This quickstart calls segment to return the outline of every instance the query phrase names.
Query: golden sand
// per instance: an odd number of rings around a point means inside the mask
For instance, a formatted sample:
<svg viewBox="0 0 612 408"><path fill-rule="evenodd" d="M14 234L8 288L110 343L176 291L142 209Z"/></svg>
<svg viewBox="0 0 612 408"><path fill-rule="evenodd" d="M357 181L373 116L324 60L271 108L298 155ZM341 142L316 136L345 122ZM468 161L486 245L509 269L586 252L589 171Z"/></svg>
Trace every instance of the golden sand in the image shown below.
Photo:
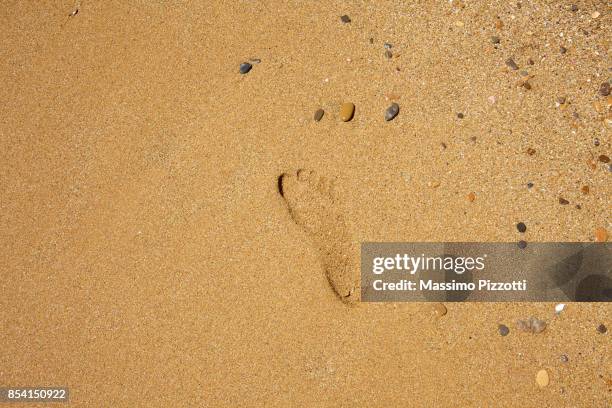
<svg viewBox="0 0 612 408"><path fill-rule="evenodd" d="M610 8L605 1L567 1L288 2L282 1L121 2L121 1L7 2L0 12L0 254L0 386L67 385L74 407L248 407L484 407L590 407L611 405L610 336L595 329L602 323L611 326L609 304L570 304L557 316L551 303L446 304L443 314L435 304L348 304L337 299L330 267L356 261L344 250L315 239L298 223L278 189L279 176L307 168L335 183L333 211L345 226L347 247L365 241L595 241L610 232L610 170L598 157L610 154L611 102L600 85L610 79ZM513 323L531 315L548 322L545 332L521 333ZM339 108L344 101L356 104L354 119L342 123ZM400 105L400 115L386 123L383 113L393 101ZM548 386L539 388L533 378L545 367ZM238 73L241 62L260 59L246 75ZM498 335L499 323L511 328L507 337ZM318 108L326 110L320 123L312 118ZM527 224L526 234L516 232L517 221ZM392 43L391 58L386 57L384 43ZM337 291L352 290L338 280Z"/></svg>

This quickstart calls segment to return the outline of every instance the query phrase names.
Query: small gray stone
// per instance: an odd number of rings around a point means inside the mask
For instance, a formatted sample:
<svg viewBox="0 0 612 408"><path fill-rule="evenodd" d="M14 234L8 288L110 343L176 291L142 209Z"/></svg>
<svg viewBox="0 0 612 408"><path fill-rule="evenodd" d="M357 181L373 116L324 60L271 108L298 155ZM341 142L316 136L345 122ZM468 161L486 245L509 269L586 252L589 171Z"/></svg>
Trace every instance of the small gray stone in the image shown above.
<svg viewBox="0 0 612 408"><path fill-rule="evenodd" d="M518 66L512 58L510 58L505 61L505 62L508 67L513 70L518 70L519 68Z"/></svg>
<svg viewBox="0 0 612 408"><path fill-rule="evenodd" d="M351 22L351 20L349 16L348 15L344 15L340 17L341 21L346 24Z"/></svg>
<svg viewBox="0 0 612 408"><path fill-rule="evenodd" d="M392 48L392 44L388 43L384 43L384 48L386 49L390 49Z"/></svg>
<svg viewBox="0 0 612 408"><path fill-rule="evenodd" d="M599 92L601 96L606 96L610 95L610 83L606 81L607 82L603 82L600 86Z"/></svg>
<svg viewBox="0 0 612 408"><path fill-rule="evenodd" d="M567 48L563 47L565 46L560 46L560 52L561 54L565 54L567 52Z"/></svg>
<svg viewBox="0 0 612 408"><path fill-rule="evenodd" d="M493 36L490 38L492 43L496 45L500 43L500 37L496 36Z"/></svg>
<svg viewBox="0 0 612 408"><path fill-rule="evenodd" d="M384 115L385 121L390 121L392 120L398 115L399 111L399 105L396 103L392 103L386 110Z"/></svg>
<svg viewBox="0 0 612 408"><path fill-rule="evenodd" d="M569 359L568 356L563 354L563 355L560 356L560 358L561 362L566 363L570 360Z"/></svg>
<svg viewBox="0 0 612 408"><path fill-rule="evenodd" d="M498 327L499 334L504 337L508 335L510 331L508 327L506 325L500 324Z"/></svg>
<svg viewBox="0 0 612 408"><path fill-rule="evenodd" d="M240 65L240 72L241 74L245 74L249 72L252 68L252 66L250 63L246 62L245 62Z"/></svg>

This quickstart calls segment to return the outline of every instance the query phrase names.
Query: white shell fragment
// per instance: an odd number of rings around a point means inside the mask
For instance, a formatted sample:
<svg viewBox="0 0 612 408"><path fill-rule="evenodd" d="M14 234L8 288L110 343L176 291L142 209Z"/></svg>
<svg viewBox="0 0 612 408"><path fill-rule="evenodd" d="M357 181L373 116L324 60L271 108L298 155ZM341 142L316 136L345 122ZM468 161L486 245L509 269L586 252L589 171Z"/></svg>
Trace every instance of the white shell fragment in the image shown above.
<svg viewBox="0 0 612 408"><path fill-rule="evenodd" d="M564 304L557 304L555 307L555 312L556 314L560 314L565 308L566 305Z"/></svg>

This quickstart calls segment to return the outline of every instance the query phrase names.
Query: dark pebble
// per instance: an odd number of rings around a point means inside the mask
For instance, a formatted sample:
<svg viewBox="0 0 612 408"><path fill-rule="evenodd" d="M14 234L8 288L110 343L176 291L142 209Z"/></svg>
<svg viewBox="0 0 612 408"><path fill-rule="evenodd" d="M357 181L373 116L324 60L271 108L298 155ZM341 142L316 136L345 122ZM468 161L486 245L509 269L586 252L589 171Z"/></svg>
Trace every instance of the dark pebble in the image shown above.
<svg viewBox="0 0 612 408"><path fill-rule="evenodd" d="M350 17L348 15L344 15L340 17L341 21L346 24L346 23L350 23L351 21Z"/></svg>
<svg viewBox="0 0 612 408"><path fill-rule="evenodd" d="M522 222L520 222L516 224L516 227L519 232L522 233L526 232L527 228L525 224Z"/></svg>
<svg viewBox="0 0 612 408"><path fill-rule="evenodd" d="M252 68L252 66L250 63L246 62L245 62L240 65L240 72L241 74L245 74L249 72Z"/></svg>
<svg viewBox="0 0 612 408"><path fill-rule="evenodd" d="M569 201L561 197L559 197L558 202L559 200L559 204L564 205L568 205L569 203Z"/></svg>
<svg viewBox="0 0 612 408"><path fill-rule="evenodd" d="M607 332L607 328L604 324L600 324L597 328L597 331L602 334L606 333Z"/></svg>
<svg viewBox="0 0 612 408"><path fill-rule="evenodd" d="M496 36L493 36L490 38L492 43L495 44L499 44L501 40L500 41L500 37Z"/></svg>
<svg viewBox="0 0 612 408"><path fill-rule="evenodd" d="M513 70L518 70L519 68L518 66L512 58L510 58L505 61L505 62L507 66Z"/></svg>
<svg viewBox="0 0 612 408"><path fill-rule="evenodd" d="M534 65L535 63L532 58L529 58L527 61L529 65Z"/></svg>
<svg viewBox="0 0 612 408"><path fill-rule="evenodd" d="M464 114L460 112L458 114L457 112L457 116L459 119L463 119L464 118Z"/></svg>
<svg viewBox="0 0 612 408"><path fill-rule="evenodd" d="M600 155L598 158L599 161L604 163L608 163L610 162L610 158L606 155Z"/></svg>
<svg viewBox="0 0 612 408"><path fill-rule="evenodd" d="M370 45L371 44L375 43L374 42L374 38L369 38Z"/></svg>
<svg viewBox="0 0 612 408"><path fill-rule="evenodd" d="M391 51L390 50L386 50L384 55L385 55L386 58L391 59L393 55Z"/></svg>
<svg viewBox="0 0 612 408"><path fill-rule="evenodd" d="M599 146L600 144L600 140L598 138L594 138L593 142L595 146Z"/></svg>
<svg viewBox="0 0 612 408"><path fill-rule="evenodd" d="M558 99L557 97L557 102L561 105L565 104L566 100L566 98L564 97L559 97Z"/></svg>
<svg viewBox="0 0 612 408"><path fill-rule="evenodd" d="M566 363L570 360L569 359L567 355L561 355L560 358L561 362Z"/></svg>
<svg viewBox="0 0 612 408"><path fill-rule="evenodd" d="M526 90L530 90L532 87L529 82L528 83L527 81L522 83L522 87L526 89Z"/></svg>
<svg viewBox="0 0 612 408"><path fill-rule="evenodd" d="M508 335L510 331L508 327L506 325L500 324L498 327L499 334L502 336L506 336Z"/></svg>
<svg viewBox="0 0 612 408"><path fill-rule="evenodd" d="M610 95L610 83L606 81L600 85L599 93L603 96L607 96Z"/></svg>
<svg viewBox="0 0 612 408"><path fill-rule="evenodd" d="M560 52L561 54L565 54L567 52L567 48L566 48L562 46L560 46Z"/></svg>
<svg viewBox="0 0 612 408"><path fill-rule="evenodd" d="M570 8L571 11L573 12L577 12L578 10L578 6L574 4L572 4Z"/></svg>
<svg viewBox="0 0 612 408"><path fill-rule="evenodd" d="M321 120L323 118L324 114L324 110L323 109L319 109L315 112L314 116L314 120L317 122Z"/></svg>
<svg viewBox="0 0 612 408"><path fill-rule="evenodd" d="M392 103L386 110L384 115L385 121L390 121L392 120L398 115L399 111L399 105L396 103Z"/></svg>
<svg viewBox="0 0 612 408"><path fill-rule="evenodd" d="M523 240L520 240L517 244L520 249L525 249L527 246L527 242Z"/></svg>
<svg viewBox="0 0 612 408"><path fill-rule="evenodd" d="M530 190L534 185L534 183L530 182L529 183L528 181L527 186Z"/></svg>

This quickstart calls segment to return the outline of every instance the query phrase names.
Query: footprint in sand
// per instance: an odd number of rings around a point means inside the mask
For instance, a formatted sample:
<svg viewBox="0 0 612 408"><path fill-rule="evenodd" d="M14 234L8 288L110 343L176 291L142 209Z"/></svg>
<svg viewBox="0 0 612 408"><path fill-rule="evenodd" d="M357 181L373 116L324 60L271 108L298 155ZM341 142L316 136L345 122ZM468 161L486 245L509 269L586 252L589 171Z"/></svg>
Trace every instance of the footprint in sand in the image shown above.
<svg viewBox="0 0 612 408"><path fill-rule="evenodd" d="M304 230L318 250L321 263L330 284L339 297L346 303L353 303L358 301L360 297L360 279L358 262L359 250L351 236L335 193L333 180L317 175L314 171L306 170L298 170L296 174L283 174L279 179L279 190L288 206L290 215L297 224Z"/></svg>

